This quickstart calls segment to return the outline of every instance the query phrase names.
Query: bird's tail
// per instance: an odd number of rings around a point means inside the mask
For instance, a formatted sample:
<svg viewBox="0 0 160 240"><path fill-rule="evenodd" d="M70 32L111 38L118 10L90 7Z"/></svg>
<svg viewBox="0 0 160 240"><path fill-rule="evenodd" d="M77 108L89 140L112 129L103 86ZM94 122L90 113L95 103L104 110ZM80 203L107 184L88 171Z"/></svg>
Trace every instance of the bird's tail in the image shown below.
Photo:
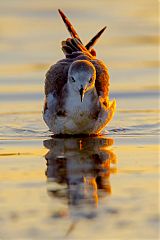
<svg viewBox="0 0 160 240"><path fill-rule="evenodd" d="M83 44L80 38L75 29L71 23L65 15L60 9L58 9L60 16L61 14L62 19L66 26L72 38L76 38L82 46L86 48L85 49L89 51L92 56L95 56L96 54L96 53L93 49L93 47L96 43L97 41L100 37L106 28L107 27L102 28L86 45ZM69 50L66 51L70 51L69 48L65 48Z"/></svg>

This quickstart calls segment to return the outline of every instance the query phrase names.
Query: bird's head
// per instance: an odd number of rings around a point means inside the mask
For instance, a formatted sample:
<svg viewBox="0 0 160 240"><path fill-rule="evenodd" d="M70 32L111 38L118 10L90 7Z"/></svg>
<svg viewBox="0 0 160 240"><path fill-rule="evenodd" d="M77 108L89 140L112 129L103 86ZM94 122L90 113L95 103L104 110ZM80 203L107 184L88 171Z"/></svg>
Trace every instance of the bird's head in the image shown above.
<svg viewBox="0 0 160 240"><path fill-rule="evenodd" d="M84 96L86 92L93 89L95 85L96 73L95 67L94 67L92 63L86 60L78 60L74 62L73 62L70 67L69 69L68 76L68 81L71 88L80 95L81 103L83 100Z"/></svg>

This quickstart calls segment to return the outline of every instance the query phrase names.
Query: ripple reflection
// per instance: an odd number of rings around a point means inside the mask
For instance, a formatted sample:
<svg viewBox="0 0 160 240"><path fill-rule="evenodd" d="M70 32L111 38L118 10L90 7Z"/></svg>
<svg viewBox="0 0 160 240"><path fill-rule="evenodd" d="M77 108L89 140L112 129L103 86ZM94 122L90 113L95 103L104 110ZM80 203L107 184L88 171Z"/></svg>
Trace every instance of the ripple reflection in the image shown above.
<svg viewBox="0 0 160 240"><path fill-rule="evenodd" d="M97 214L96 210L98 205L99 199L111 194L110 174L116 170L116 157L110 148L113 143L113 139L109 138L99 137L90 138L89 136L85 138L56 138L44 141L44 146L49 150L45 156L47 168L46 170L46 174L48 182L48 187L47 191L50 196L65 200L69 207L69 211L72 216L76 217L94 218Z"/></svg>

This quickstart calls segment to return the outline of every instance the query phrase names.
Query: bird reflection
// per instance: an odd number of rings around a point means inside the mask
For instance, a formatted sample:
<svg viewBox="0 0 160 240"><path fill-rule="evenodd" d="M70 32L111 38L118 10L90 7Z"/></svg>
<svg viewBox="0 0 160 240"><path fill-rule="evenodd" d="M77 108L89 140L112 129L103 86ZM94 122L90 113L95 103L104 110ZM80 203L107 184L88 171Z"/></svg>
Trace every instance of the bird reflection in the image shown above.
<svg viewBox="0 0 160 240"><path fill-rule="evenodd" d="M67 200L71 212L74 208L81 215L90 217L93 215L90 210L98 206L99 199L108 194L111 194L111 186L109 178L112 172L116 171L115 165L116 161L116 157L114 153L110 150L110 147L113 143L113 139L109 138L99 137L87 137L83 138L77 137L79 138L55 138L48 140L44 140L44 146L49 150L45 156L47 163L46 175L48 180L48 192L51 196L56 197Z"/></svg>

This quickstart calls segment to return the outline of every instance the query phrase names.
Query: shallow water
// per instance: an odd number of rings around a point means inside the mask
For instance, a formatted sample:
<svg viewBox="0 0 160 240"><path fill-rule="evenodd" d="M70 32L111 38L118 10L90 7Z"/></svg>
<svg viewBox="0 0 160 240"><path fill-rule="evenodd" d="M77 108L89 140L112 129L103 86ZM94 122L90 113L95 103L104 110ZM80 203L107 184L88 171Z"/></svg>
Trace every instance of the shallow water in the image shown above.
<svg viewBox="0 0 160 240"><path fill-rule="evenodd" d="M150 0L130 1L87 1L55 1L51 0L41 1L7 0L0 3L0 99L0 195L0 239L159 239L158 226L159 210L158 183L158 58L158 2ZM57 13L57 8L62 8L74 24L82 38L85 42L101 28L106 24L108 28L96 46L99 58L104 60L108 66L111 79L110 94L111 99L116 98L117 104L117 110L114 119L106 128L106 135L97 138L51 139L51 135L42 119L44 74L52 63L63 57L60 47L60 41L68 37L67 33Z"/></svg>

